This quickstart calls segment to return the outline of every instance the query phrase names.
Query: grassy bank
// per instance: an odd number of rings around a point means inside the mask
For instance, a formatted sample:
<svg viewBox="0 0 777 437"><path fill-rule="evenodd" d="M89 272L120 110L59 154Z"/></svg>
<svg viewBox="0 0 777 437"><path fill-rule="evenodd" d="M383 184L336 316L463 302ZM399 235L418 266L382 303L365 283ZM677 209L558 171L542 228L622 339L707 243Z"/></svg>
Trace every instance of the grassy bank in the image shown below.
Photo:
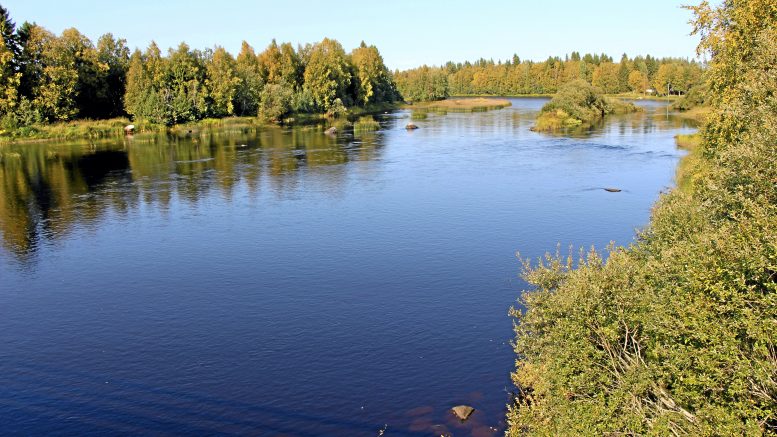
<svg viewBox="0 0 777 437"><path fill-rule="evenodd" d="M629 248L609 248L604 254L593 251L577 256L549 255L537 263L523 259L523 277L535 288L521 296L521 308L511 311L516 320L515 402L510 406L508 435L773 435L777 430L777 203L777 100L777 81L771 69L777 60L777 11L767 9L759 0L724 3L715 16L702 9L706 38L701 44L715 54L710 65L711 110L700 136L678 136L678 144L690 151L677 170L677 188L661 197L652 212L651 223ZM726 25L737 22L736 32Z"/></svg>
<svg viewBox="0 0 777 437"><path fill-rule="evenodd" d="M628 92L629 93L608 94L604 94L605 97L632 100L645 100L658 101L673 102L678 100L679 96L674 95L668 96L663 96L644 94L640 93ZM556 94L550 93L529 93L525 94L509 94L499 95L477 94L462 94L452 95L451 98L471 98L475 97L488 98L497 98L501 97L518 98L529 98L536 97L551 98Z"/></svg>
<svg viewBox="0 0 777 437"><path fill-rule="evenodd" d="M224 118L209 118L193 122L169 126L141 121L132 121L126 118L118 118L103 120L77 120L69 122L44 124L37 124L17 129L13 131L0 131L0 144L12 142L32 142L62 140L116 138L125 136L125 126L134 125L134 133L167 132L177 135L188 134L203 130L214 129L230 130L238 129L258 128L269 124L256 117L226 117ZM349 109L343 120L356 120L368 115L379 114L399 108L399 103L385 103ZM327 117L323 114L298 113L284 119L284 124L289 125L321 124L326 123L337 125L337 121ZM361 127L366 130L365 119L361 119Z"/></svg>
<svg viewBox="0 0 777 437"><path fill-rule="evenodd" d="M526 94L502 94L498 95L480 94L458 94L449 96L451 99L460 98L499 98L501 97L518 98L544 97L549 98L554 95L551 93L528 93Z"/></svg>
<svg viewBox="0 0 777 437"><path fill-rule="evenodd" d="M629 93L607 94L605 95L606 97L622 99L633 100L645 100L656 101L669 102L669 103L677 101L680 97L675 95L663 96L644 94L640 93L628 92Z"/></svg>
<svg viewBox="0 0 777 437"><path fill-rule="evenodd" d="M0 131L0 143L9 142L20 142L54 140L91 139L118 137L125 135L124 128L133 122L125 118L116 118L105 120L80 120L68 122L45 124L36 124L11 131ZM136 122L135 127L135 132L156 132L165 130L166 126L143 122Z"/></svg>
<svg viewBox="0 0 777 437"><path fill-rule="evenodd" d="M477 97L479 98L453 98L444 100L428 102L418 102L411 105L407 105L407 108L420 111L439 112L477 112L504 108L510 106L511 102L506 99Z"/></svg>
<svg viewBox="0 0 777 437"><path fill-rule="evenodd" d="M679 162L676 172L675 181L679 189L689 191L696 184L695 180L705 174L705 163L700 152L702 145L702 137L700 133L692 134L680 134L675 137L677 147L690 152Z"/></svg>
<svg viewBox="0 0 777 437"><path fill-rule="evenodd" d="M693 120L697 122L702 123L707 119L711 112L711 108L708 106L700 106L684 111L676 111L675 115L679 117Z"/></svg>

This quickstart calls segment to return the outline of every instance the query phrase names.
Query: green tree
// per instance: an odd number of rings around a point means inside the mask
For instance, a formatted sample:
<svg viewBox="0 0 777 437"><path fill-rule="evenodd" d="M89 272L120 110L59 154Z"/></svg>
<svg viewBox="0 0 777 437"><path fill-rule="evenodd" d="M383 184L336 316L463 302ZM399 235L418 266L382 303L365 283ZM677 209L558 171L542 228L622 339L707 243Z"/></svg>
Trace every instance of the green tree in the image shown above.
<svg viewBox="0 0 777 437"><path fill-rule="evenodd" d="M418 68L402 72L394 76L402 98L408 101L426 101L441 100L449 96L448 80L448 76L443 69L424 65ZM528 67L530 64L522 64ZM473 84L475 79L473 74Z"/></svg>
<svg viewBox="0 0 777 437"><path fill-rule="evenodd" d="M304 85L310 93L317 108L323 111L329 111L335 103L335 99L340 99L342 103L347 105L351 102L347 92L351 82L350 67L345 52L339 42L325 37L322 41L313 46L304 74Z"/></svg>
<svg viewBox="0 0 777 437"><path fill-rule="evenodd" d="M355 100L362 105L385 102L393 102L396 98L396 90L391 75L382 58L378 50L374 45L367 46L363 41L359 48L352 50L351 57L355 72L354 77L356 85L356 96Z"/></svg>
<svg viewBox="0 0 777 437"><path fill-rule="evenodd" d="M18 37L15 30L15 25L11 19L7 10L0 5L0 117L13 112L16 108L20 96L18 92L21 81L21 75L18 64L20 51Z"/></svg>
<svg viewBox="0 0 777 437"><path fill-rule="evenodd" d="M592 85L601 88L604 93L611 94L618 93L620 88L619 77L619 66L610 62L603 62L594 69L592 77Z"/></svg>
<svg viewBox="0 0 777 437"><path fill-rule="evenodd" d="M290 43L283 43L280 47L280 83L288 86L293 90L297 90L301 88L304 78L304 67L300 57Z"/></svg>
<svg viewBox="0 0 777 437"><path fill-rule="evenodd" d="M624 53L618 65L618 92L627 92L630 88L628 79L631 69L631 63L629 60L628 56Z"/></svg>
<svg viewBox="0 0 777 437"><path fill-rule="evenodd" d="M646 74L638 70L634 70L629 73L628 80L629 88L634 92L643 93L647 90L648 84L648 79Z"/></svg>
<svg viewBox="0 0 777 437"><path fill-rule="evenodd" d="M291 113L293 92L287 86L275 84L269 84L264 87L261 96L259 110L259 116L267 121L280 122L285 117Z"/></svg>
<svg viewBox="0 0 777 437"><path fill-rule="evenodd" d="M127 83L125 90L124 101L124 108L127 113L134 117L142 117L144 114L143 106L146 95L151 89L152 85L150 76L146 70L142 53L136 49L130 57L126 79Z"/></svg>
<svg viewBox="0 0 777 437"><path fill-rule="evenodd" d="M167 82L167 60L162 57L159 47L153 41L142 55L137 49L131 57L128 70L126 91L124 100L126 112L137 119L144 119L158 123L171 123L169 103L171 95Z"/></svg>
<svg viewBox="0 0 777 437"><path fill-rule="evenodd" d="M35 82L35 87L32 91L34 105L45 119L51 121L60 121L72 119L78 112L77 99L79 89L79 70L75 56L83 41L75 32L68 32L68 38L59 38L51 34L46 30L36 26L28 43L33 52L38 52L40 64L40 75Z"/></svg>
<svg viewBox="0 0 777 437"><path fill-rule="evenodd" d="M256 115L258 110L258 105L263 85L259 61L253 49L247 42L243 41L241 50L237 57L235 69L236 75L239 81L235 91L234 104L235 112L240 115Z"/></svg>
<svg viewBox="0 0 777 437"><path fill-rule="evenodd" d="M212 102L210 111L213 116L220 117L234 115L234 101L241 79L237 76L236 67L236 62L228 52L222 47L217 47L206 66L206 85L208 89L208 93Z"/></svg>
<svg viewBox="0 0 777 437"><path fill-rule="evenodd" d="M116 117L124 114L124 104L123 100L126 89L126 79L129 66L129 50L124 39L116 39L109 33L101 36L98 40L96 48L97 52L97 61L104 73L101 77L97 92L96 111L100 117Z"/></svg>
<svg viewBox="0 0 777 437"><path fill-rule="evenodd" d="M657 71L653 80L653 86L657 93L662 94L668 94L671 92L673 83L676 84L676 67L674 64L664 63L666 64L661 64Z"/></svg>
<svg viewBox="0 0 777 437"><path fill-rule="evenodd" d="M207 102L208 96L207 92L204 60L201 52L191 50L187 44L181 43L176 50L170 49L167 62L165 86L162 90L163 94L169 102L168 123L173 124L194 121L204 117L208 110Z"/></svg>
<svg viewBox="0 0 777 437"><path fill-rule="evenodd" d="M263 82L267 84L282 84L282 70L281 51L275 39L273 39L266 49L258 55L259 66Z"/></svg>
<svg viewBox="0 0 777 437"><path fill-rule="evenodd" d="M109 65L99 63L98 54L92 42L75 28L71 28L63 31L62 35L57 39L56 50L62 52L58 55L60 66L67 68L74 68L76 73L76 86L73 98L75 102L75 112L72 116L80 116L86 118L105 118L105 114L101 113L100 102L101 93L104 88L104 84L108 77Z"/></svg>
<svg viewBox="0 0 777 437"><path fill-rule="evenodd" d="M705 0L698 7L691 7L697 17L694 32L702 37L699 54L713 54L706 76L709 90L707 97L712 106L722 110L713 113L705 133L705 139L708 144L708 152L712 155L738 139L747 136L748 126L756 126L747 115L755 114L754 108L765 103L757 100L755 96L765 99L764 93L775 92L769 88L754 89L751 83L755 79L753 74L742 74L746 72L756 71L760 74L771 65L767 60L773 59L775 28L777 21L777 4L770 0L745 0L738 2L726 0L721 8L713 8ZM741 106L734 108L730 103L734 100Z"/></svg>

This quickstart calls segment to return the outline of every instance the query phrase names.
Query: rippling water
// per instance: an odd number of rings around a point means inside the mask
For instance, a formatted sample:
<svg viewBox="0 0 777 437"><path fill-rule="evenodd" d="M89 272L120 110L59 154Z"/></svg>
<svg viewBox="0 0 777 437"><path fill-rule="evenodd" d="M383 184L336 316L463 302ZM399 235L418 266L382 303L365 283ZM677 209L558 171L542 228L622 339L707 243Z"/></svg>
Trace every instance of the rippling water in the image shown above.
<svg viewBox="0 0 777 437"><path fill-rule="evenodd" d="M645 225L659 192L671 186L678 157L672 136L691 130L659 104L643 102L646 112L612 119L588 134L573 138L536 134L528 130L544 99L514 99L512 108L481 113L430 115L415 132L404 130L409 115L405 110L380 116L381 131L362 134L346 130L333 139L317 128L205 131L178 138L140 136L115 142L17 145L0 149L0 432L23 434L138 434L367 435L416 436L445 433L485 436L502 432L513 364L511 320L506 313L523 288L514 254L536 257L560 244L601 248L611 241L628 245L636 229ZM466 424L457 423L447 409L464 402L478 409ZM606 193L602 187L620 187L621 193Z"/></svg>

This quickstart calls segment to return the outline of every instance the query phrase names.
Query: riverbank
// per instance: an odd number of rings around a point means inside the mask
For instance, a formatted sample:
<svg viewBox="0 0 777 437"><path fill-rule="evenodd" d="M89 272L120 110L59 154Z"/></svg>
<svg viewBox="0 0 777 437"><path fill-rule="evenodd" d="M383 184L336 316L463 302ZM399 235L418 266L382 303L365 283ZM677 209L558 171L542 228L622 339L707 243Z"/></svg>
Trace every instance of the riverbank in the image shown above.
<svg viewBox="0 0 777 437"><path fill-rule="evenodd" d="M128 134L125 129L129 124L133 126L132 133L137 134L167 132L173 134L185 134L204 129L243 129L265 127L274 125L257 117L241 117L207 118L199 121L168 126L140 120L134 121L124 117L104 120L76 120L67 122L44 124L37 124L20 128L14 131L0 131L0 145L11 143L28 143L52 141L87 139L91 140L122 137ZM322 114L296 113L284 118L282 125L332 124L336 125L353 121L365 116L380 114L400 108L402 103L385 103L360 107L350 108L345 116L333 119Z"/></svg>
<svg viewBox="0 0 777 437"><path fill-rule="evenodd" d="M675 95L667 96L662 96L630 92L628 93L608 94L604 94L605 97L629 100L643 100L658 101L673 102L679 99L681 97ZM551 98L556 94L550 93L531 93L527 94L511 94L499 95L477 94L457 94L449 97L453 99L464 98L474 98L476 97L487 98Z"/></svg>
<svg viewBox="0 0 777 437"><path fill-rule="evenodd" d="M693 120L697 122L702 123L710 116L712 109L708 106L698 106L693 108L686 111L676 111L675 114L682 118Z"/></svg>
<svg viewBox="0 0 777 437"><path fill-rule="evenodd" d="M427 102L416 102L403 106L404 108L414 110L434 112L440 111L461 112L474 112L499 109L511 106L511 102L503 98L494 98L474 97L472 98L452 98L443 100Z"/></svg>
<svg viewBox="0 0 777 437"><path fill-rule="evenodd" d="M592 249L587 254L549 255L537 263L523 259L523 276L534 289L521 295L521 307L514 309L516 338L515 403L510 406L508 435L767 435L774 432L777 385L777 313L774 300L777 290L777 189L777 146L777 111L773 97L777 84L770 70L775 61L775 21L756 0L725 4L713 12L701 6L702 47L712 54L708 75L710 108L699 136L677 135L678 146L690 150L676 169L676 188L660 197L652 212L650 224L629 247L609 247L603 254ZM717 23L738 22L736 27Z"/></svg>

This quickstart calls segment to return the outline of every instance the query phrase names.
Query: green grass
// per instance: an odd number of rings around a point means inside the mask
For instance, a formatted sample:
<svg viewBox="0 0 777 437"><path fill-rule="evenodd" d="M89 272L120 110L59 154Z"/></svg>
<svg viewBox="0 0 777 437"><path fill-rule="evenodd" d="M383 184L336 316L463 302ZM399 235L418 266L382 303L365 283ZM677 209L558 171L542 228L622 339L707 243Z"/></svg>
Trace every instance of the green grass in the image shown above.
<svg viewBox="0 0 777 437"><path fill-rule="evenodd" d="M82 120L45 124L36 124L31 126L23 127L11 132L0 131L0 142L15 142L34 141L57 140L90 139L121 137L125 135L124 127L130 124L134 124L136 133L164 131L166 126L139 121L134 123L125 118L116 118L104 120Z"/></svg>
<svg viewBox="0 0 777 437"><path fill-rule="evenodd" d="M684 111L676 111L675 115L679 117L688 119L693 120L700 123L704 122L710 114L711 110L710 106L698 106L691 109Z"/></svg>
<svg viewBox="0 0 777 437"><path fill-rule="evenodd" d="M523 94L500 94L496 95L484 94L458 94L449 96L451 99L460 98L469 98L478 97L489 98L510 97L514 98L531 97L552 97L554 93L527 93Z"/></svg>
<svg viewBox="0 0 777 437"><path fill-rule="evenodd" d="M676 143L678 147L690 151L696 151L701 144L702 139L700 133L695 133L693 134L679 134L675 136Z"/></svg>
<svg viewBox="0 0 777 437"><path fill-rule="evenodd" d="M359 133L369 132L376 131L380 129L380 124L371 116L363 116L358 119L353 125L354 133L358 134Z"/></svg>
<svg viewBox="0 0 777 437"><path fill-rule="evenodd" d="M692 191L694 186L697 185L699 179L705 177L709 167L702 158L700 151L702 144L702 137L700 133L692 134L679 134L674 137L678 148L685 150L689 152L679 163L676 171L675 178L676 183L679 188L686 191Z"/></svg>
<svg viewBox="0 0 777 437"><path fill-rule="evenodd" d="M250 129L255 129L267 124L256 117L234 117L208 118L194 122L180 124L172 126L151 123L141 120L132 121L125 117L103 120L91 120L83 119L66 122L39 124L19 128L12 131L0 131L0 143L19 142L30 142L85 139L118 138L125 136L124 127L131 124L135 126L135 134L154 132L168 132L174 135L196 135L203 131L210 131L216 129L230 131L244 131ZM397 109L400 105L396 103L385 103L363 107L353 107L348 110L347 118L352 118L381 113ZM322 114L296 113L284 119L284 124L293 125L320 124L329 120Z"/></svg>
<svg viewBox="0 0 777 437"><path fill-rule="evenodd" d="M681 98L675 95L664 96L652 95L640 93L630 92L625 93L609 94L605 94L606 97L623 99L636 100L644 100L659 101L674 102Z"/></svg>
<svg viewBox="0 0 777 437"><path fill-rule="evenodd" d="M436 112L478 112L505 108L511 105L510 100L495 98L481 98L453 98L444 100L429 102L419 102L408 106L408 108L414 109L419 109L423 111Z"/></svg>

